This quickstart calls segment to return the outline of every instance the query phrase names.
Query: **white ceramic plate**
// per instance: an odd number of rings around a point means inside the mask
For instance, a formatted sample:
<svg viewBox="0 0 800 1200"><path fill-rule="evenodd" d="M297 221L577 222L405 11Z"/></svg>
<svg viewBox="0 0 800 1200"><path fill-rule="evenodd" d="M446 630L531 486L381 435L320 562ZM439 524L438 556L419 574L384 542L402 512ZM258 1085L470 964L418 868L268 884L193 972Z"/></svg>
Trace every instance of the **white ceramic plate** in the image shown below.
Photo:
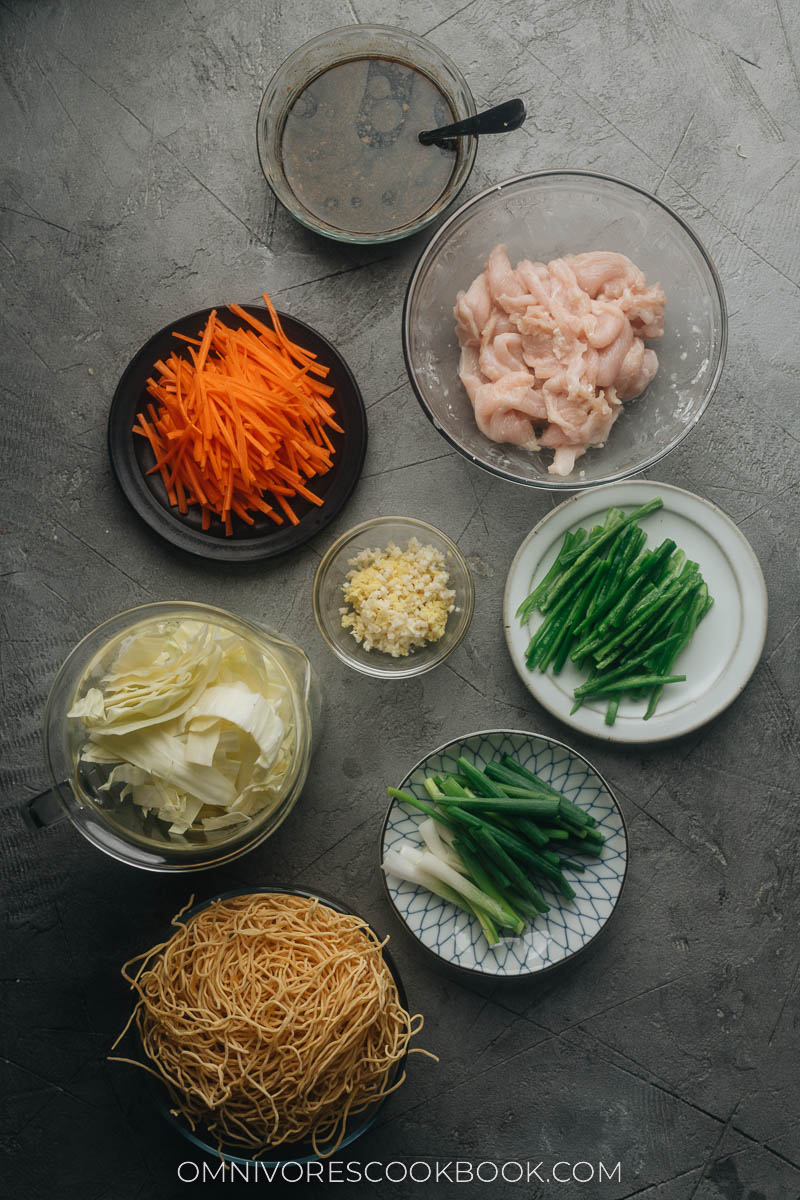
<svg viewBox="0 0 800 1200"><path fill-rule="evenodd" d="M516 978L536 975L560 965L586 949L610 920L623 890L628 863L627 836L623 816L607 783L583 757L559 741L529 732L509 730L485 730L456 739L425 756L406 776L399 787L430 803L423 785L426 775L458 772L457 758L462 755L479 768L506 753L594 817L606 840L600 858L578 857L586 865L583 873L564 870L577 895L567 902L538 880L551 910L528 925L520 936L505 938L490 948L476 919L428 891L390 875L383 875L388 897L400 920L427 951L455 968L485 977ZM418 829L425 816L410 804L391 800L381 836L381 855L407 841L419 848L424 842Z"/></svg>
<svg viewBox="0 0 800 1200"><path fill-rule="evenodd" d="M509 651L518 674L535 699L552 714L579 731L609 741L635 743L663 741L695 730L724 710L742 691L760 659L767 628L767 593L760 565L748 541L727 515L709 501L671 485L639 480L608 485L576 496L557 507L532 530L519 549L509 570L504 597L504 627ZM552 565L567 530L599 523L611 505L628 513L657 495L663 499L665 507L645 519L642 528L648 533L648 547L670 536L691 560L697 561L714 602L689 645L677 659L674 672L688 676L685 682L665 688L654 716L647 723L642 719L647 701L622 700L614 726L604 725L606 701L599 698L587 702L572 716L573 690L586 676L568 661L560 675L529 670L524 659L529 640L543 618L537 612L524 627L514 615L520 604Z"/></svg>

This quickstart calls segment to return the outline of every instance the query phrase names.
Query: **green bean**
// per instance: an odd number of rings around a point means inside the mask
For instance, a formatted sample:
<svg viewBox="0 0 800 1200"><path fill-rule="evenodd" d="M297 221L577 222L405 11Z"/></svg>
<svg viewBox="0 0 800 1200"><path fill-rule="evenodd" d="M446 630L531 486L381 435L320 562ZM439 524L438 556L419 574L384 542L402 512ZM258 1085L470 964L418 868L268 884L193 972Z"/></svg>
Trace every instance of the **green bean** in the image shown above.
<svg viewBox="0 0 800 1200"><path fill-rule="evenodd" d="M642 665L654 654L676 644L681 634L672 634L667 638L638 653L629 655L621 660L620 665L605 674L601 674L583 684L579 685L574 692L575 697L592 694L594 683L612 682L615 678L620 677L624 674L630 674L631 668Z"/></svg>
<svg viewBox="0 0 800 1200"><path fill-rule="evenodd" d="M629 676L617 681L594 689L591 695L604 695L618 692L622 693L627 691L664 685L677 682L683 682L687 679L685 675L674 675L670 676L658 675L650 675L648 676Z"/></svg>
<svg viewBox="0 0 800 1200"><path fill-rule="evenodd" d="M603 616L612 607L622 579L635 559L646 539L646 534L635 525L629 527L620 539L609 560L614 568L599 588L585 616L575 631L576 637L580 637L593 621Z"/></svg>
<svg viewBox="0 0 800 1200"><path fill-rule="evenodd" d="M605 635L625 621L629 630L631 620L638 617L647 604L659 595L659 588L653 581L652 576L658 573L658 567L668 559L675 547L674 541L667 539L655 550L645 552L629 570L607 602L604 613L596 614L602 619L593 621L591 632L581 641L571 657L573 661L577 661L601 647Z"/></svg>
<svg viewBox="0 0 800 1200"><path fill-rule="evenodd" d="M538 642L533 652L526 654L526 665L532 670L539 668L542 662L550 653L554 646L559 640L563 630L565 618L562 614L553 614L545 629L544 635Z"/></svg>
<svg viewBox="0 0 800 1200"><path fill-rule="evenodd" d="M665 671L670 670L681 651L691 639L699 622L703 617L712 603L708 594L707 585L703 582L693 596L688 610L685 614L677 645L669 652L665 650L659 666ZM654 687L644 716L644 720L648 720L653 716L665 685L661 683Z"/></svg>
<svg viewBox="0 0 800 1200"><path fill-rule="evenodd" d="M570 551L583 543L586 538L586 531L581 529L565 534L561 548L553 564L543 579L524 601L520 605L515 615L524 624L530 613L534 611L539 601L546 593L550 585L562 569L566 558Z"/></svg>
<svg viewBox="0 0 800 1200"><path fill-rule="evenodd" d="M532 669L536 666L544 642L549 647L553 639L558 636L558 631L561 626L563 614L568 612L572 606L574 600L581 592L587 579L596 571L597 563L590 562L586 569L564 594L555 608L549 612L531 640L526 651L526 664Z"/></svg>
<svg viewBox="0 0 800 1200"><path fill-rule="evenodd" d="M557 675L562 670L574 639L574 629L578 622L582 619L603 581L610 571L610 564L605 561L600 561L594 577L582 596L578 597L567 619L564 629L558 642L549 655L543 659L539 669L544 670L548 664L548 659L552 658L553 668L553 673Z"/></svg>
<svg viewBox="0 0 800 1200"><path fill-rule="evenodd" d="M681 549L677 549L671 557L666 565L665 572L659 580L660 584L668 578L677 577L681 572L686 561L686 553Z"/></svg>
<svg viewBox="0 0 800 1200"><path fill-rule="evenodd" d="M590 541L586 548L581 551L550 591L541 607L546 613L564 589L582 570L588 560L596 555L599 549L618 536L628 526L637 522L663 506L663 502L659 497L655 497L625 518L619 523L599 535L594 541Z"/></svg>
<svg viewBox="0 0 800 1200"><path fill-rule="evenodd" d="M596 666L601 669L612 661L616 655L611 652L624 642L629 645L642 626L656 614L673 606L677 607L685 595L690 591L700 586L701 581L699 577L691 577L686 580L681 579L670 582L662 593L643 609L637 617L631 620L627 628L594 650Z"/></svg>
<svg viewBox="0 0 800 1200"><path fill-rule="evenodd" d="M583 549L588 548L602 534L616 528L620 528L624 519L624 513L620 508L612 507L607 510L602 525L593 527ZM570 566L582 552L582 548L573 548L564 558L565 565Z"/></svg>

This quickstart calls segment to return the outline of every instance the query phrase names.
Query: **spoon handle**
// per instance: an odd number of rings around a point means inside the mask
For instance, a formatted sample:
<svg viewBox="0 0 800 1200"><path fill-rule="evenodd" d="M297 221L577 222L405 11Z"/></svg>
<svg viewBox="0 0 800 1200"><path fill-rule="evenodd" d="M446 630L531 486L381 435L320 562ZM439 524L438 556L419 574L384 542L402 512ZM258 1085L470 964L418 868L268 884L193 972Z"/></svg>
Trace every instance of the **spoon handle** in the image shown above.
<svg viewBox="0 0 800 1200"><path fill-rule="evenodd" d="M477 134L500 133L516 129L524 122L526 114L525 106L521 99L514 99L491 108L481 113L452 124L430 131L424 131L419 134L419 141L426 145L442 139L454 138L469 134Z"/></svg>

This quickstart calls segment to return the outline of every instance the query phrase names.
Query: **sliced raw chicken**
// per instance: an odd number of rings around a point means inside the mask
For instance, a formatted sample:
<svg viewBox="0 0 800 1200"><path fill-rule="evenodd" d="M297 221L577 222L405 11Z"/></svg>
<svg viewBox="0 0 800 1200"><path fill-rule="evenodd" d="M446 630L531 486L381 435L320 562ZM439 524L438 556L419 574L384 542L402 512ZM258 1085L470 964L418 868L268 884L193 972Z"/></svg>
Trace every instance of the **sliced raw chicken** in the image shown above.
<svg viewBox="0 0 800 1200"><path fill-rule="evenodd" d="M522 335L518 332L509 332L499 334L483 344L479 355L479 367L488 380L497 380L508 373L526 371L526 365L523 358Z"/></svg>
<svg viewBox="0 0 800 1200"><path fill-rule="evenodd" d="M603 446L623 404L641 394L655 375L658 364L654 351L644 346L644 339L663 335L665 296L659 285L647 286L643 273L623 254L601 251L566 256L546 264L522 260L514 269L502 244L492 249L484 270L465 292L459 292L454 312L462 351L459 373L472 404L479 429L492 440L537 449L544 446L555 451L550 473L569 476L578 458L591 446Z"/></svg>
<svg viewBox="0 0 800 1200"><path fill-rule="evenodd" d="M459 340L462 345L480 343L482 331L486 328L492 315L492 300L488 287L486 275L482 273L475 279L466 292L459 292L454 314L456 318Z"/></svg>

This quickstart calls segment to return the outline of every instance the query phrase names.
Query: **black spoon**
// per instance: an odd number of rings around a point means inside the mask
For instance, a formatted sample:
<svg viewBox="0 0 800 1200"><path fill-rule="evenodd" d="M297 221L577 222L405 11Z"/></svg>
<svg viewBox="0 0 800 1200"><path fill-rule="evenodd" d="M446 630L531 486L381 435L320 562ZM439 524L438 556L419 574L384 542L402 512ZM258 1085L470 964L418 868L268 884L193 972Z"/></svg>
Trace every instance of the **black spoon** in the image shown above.
<svg viewBox="0 0 800 1200"><path fill-rule="evenodd" d="M526 112L522 99L513 99L458 122L430 131L424 131L419 134L419 140L424 146L466 135L474 135L506 132L519 128L525 120Z"/></svg>

